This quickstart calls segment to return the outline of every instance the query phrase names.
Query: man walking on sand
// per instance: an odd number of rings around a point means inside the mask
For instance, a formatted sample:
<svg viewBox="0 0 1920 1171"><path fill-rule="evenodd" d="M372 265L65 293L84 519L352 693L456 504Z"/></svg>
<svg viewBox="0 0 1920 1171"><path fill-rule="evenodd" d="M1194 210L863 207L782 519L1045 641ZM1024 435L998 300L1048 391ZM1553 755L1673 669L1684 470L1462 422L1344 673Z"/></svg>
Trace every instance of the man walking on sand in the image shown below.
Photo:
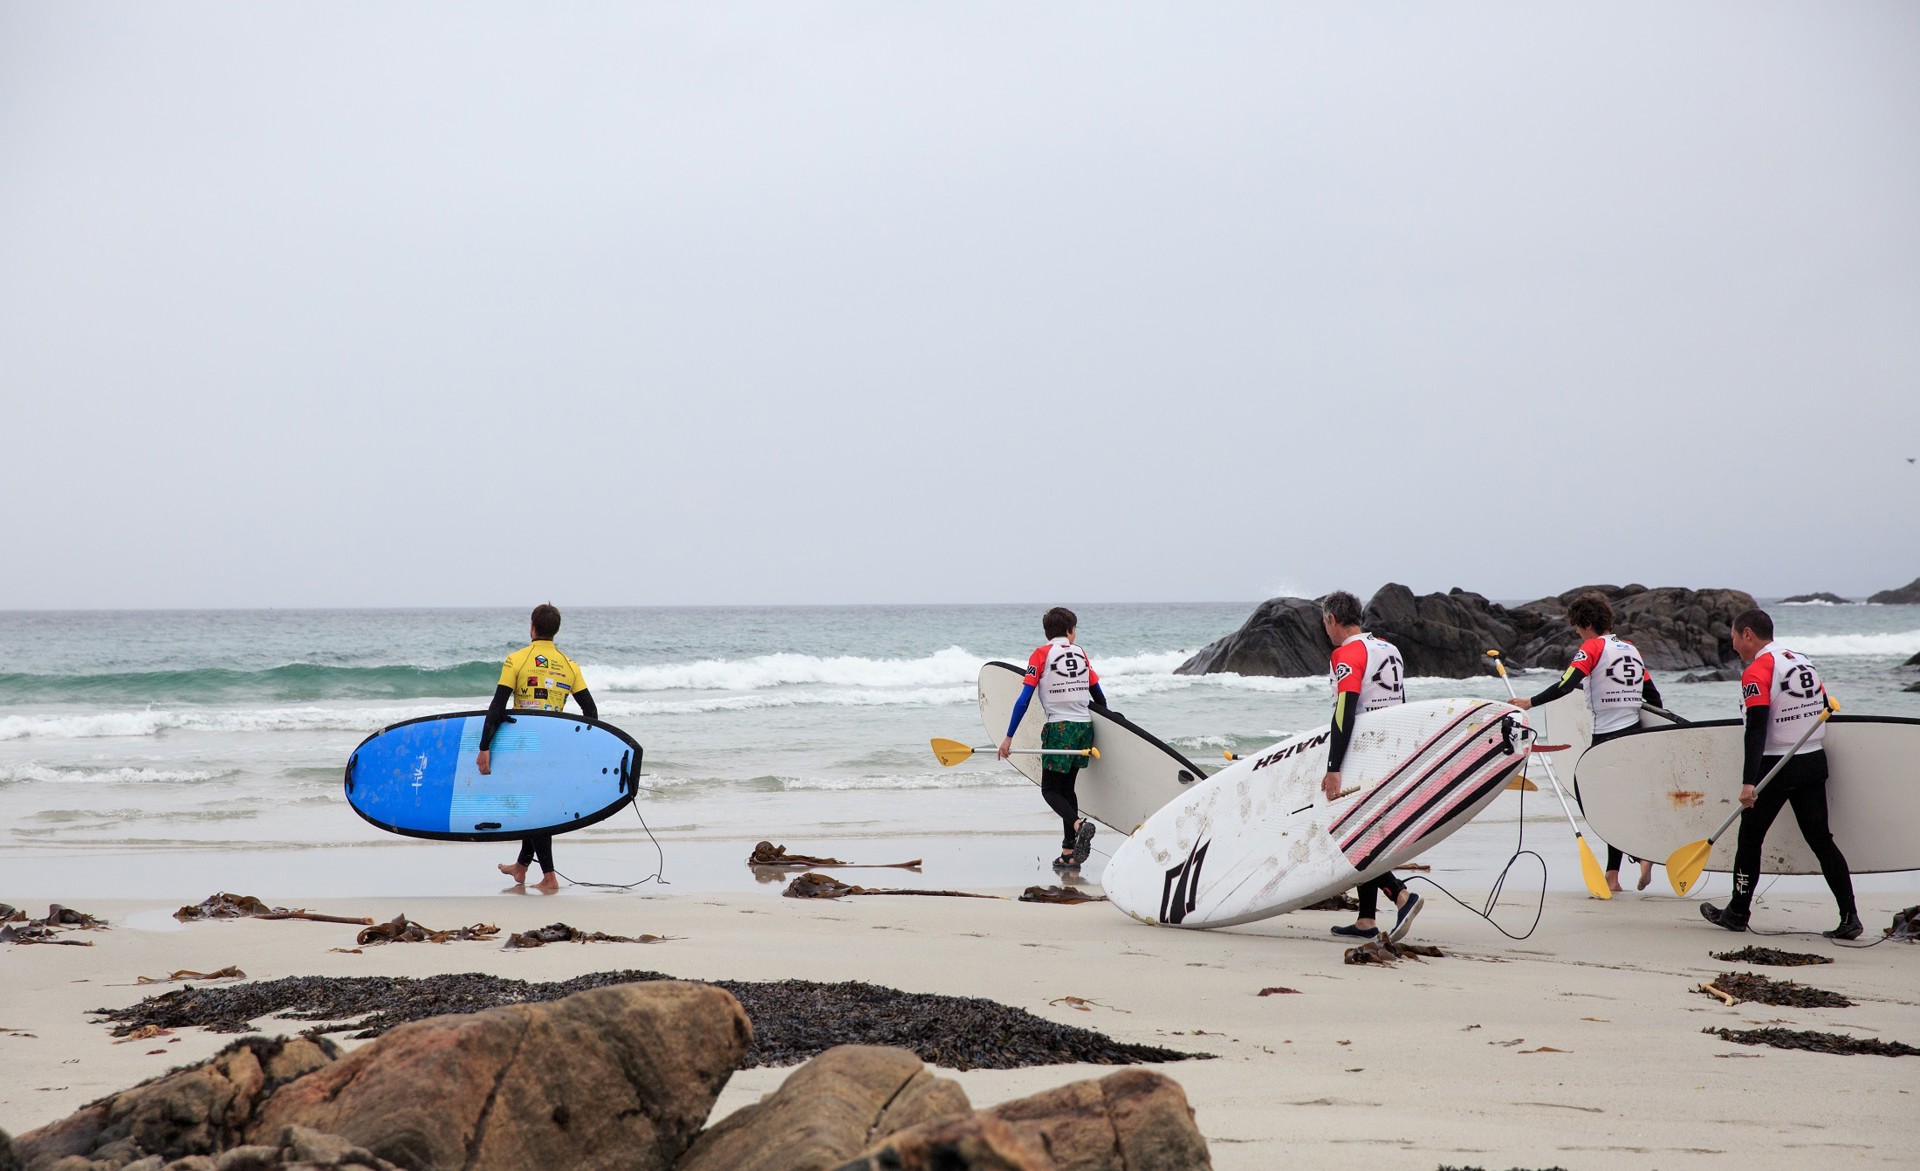
<svg viewBox="0 0 1920 1171"><path fill-rule="evenodd" d="M1863 934L1846 859L1830 834L1826 793L1828 764L1824 748L1824 724L1818 724L1776 777L1760 792L1755 787L1807 731L1807 720L1818 720L1828 702L1823 680L1809 659L1775 642L1773 622L1767 612L1753 608L1733 620L1732 646L1746 666L1741 682L1741 702L1745 718L1743 783L1739 800L1745 811L1741 816L1734 863L1733 894L1723 908L1702 902L1700 912L1708 921L1731 931L1747 931L1765 836L1780 811L1790 803L1801 834L1818 860L1841 917L1838 927L1821 933L1831 939L1852 940Z"/></svg>
<svg viewBox="0 0 1920 1171"><path fill-rule="evenodd" d="M562 711L570 695L588 719L597 719L597 708L578 666L552 643L561 625L561 613L550 603L543 603L532 610L529 632L530 644L506 658L482 728L476 765L479 774L491 775L491 745L500 726L504 723L510 699L515 710ZM498 869L519 885L525 883L529 864L537 860L543 874L535 889L556 891L560 880L554 865L551 833L523 837L519 854L513 864L499 864Z"/></svg>
<svg viewBox="0 0 1920 1171"><path fill-rule="evenodd" d="M996 756L1004 760L1010 755L1013 738L1036 692L1039 696L1045 718L1042 733L1042 748L1058 754L1042 756L1042 796L1050 808L1061 818L1063 831L1061 854L1053 861L1054 870L1071 871L1089 859L1095 828L1092 822L1079 816L1075 791L1077 775L1086 759L1074 754L1093 746L1092 707L1106 708L1105 698L1086 652L1077 645L1077 615L1064 607L1054 607L1043 615L1043 630L1049 641L1031 653L1021 692Z"/></svg>
<svg viewBox="0 0 1920 1171"><path fill-rule="evenodd" d="M1330 681L1334 690L1334 709L1327 770L1321 785L1329 803L1342 794L1341 768L1353 734L1356 719L1365 713L1404 703L1404 663L1398 648L1363 631L1363 612L1356 595L1338 590L1323 599L1323 627L1334 647L1330 659ZM1355 924L1330 928L1335 935L1368 939L1379 935L1375 921L1379 893L1385 890L1399 911L1389 939L1396 942L1404 936L1422 905L1421 897L1407 890L1404 883L1390 872L1361 884L1358 889L1359 915Z"/></svg>
<svg viewBox="0 0 1920 1171"><path fill-rule="evenodd" d="M1614 616L1605 595L1593 591L1574 598L1565 616L1583 640L1566 671L1555 683L1533 697L1510 701L1522 710L1549 703L1584 687L1593 719L1592 745L1596 746L1637 730L1640 711L1644 705L1662 706L1662 698L1636 646L1613 634ZM1605 876L1611 891L1623 891L1618 877L1624 853L1609 844ZM1651 882L1652 861L1637 858L1640 871L1637 888L1644 891Z"/></svg>

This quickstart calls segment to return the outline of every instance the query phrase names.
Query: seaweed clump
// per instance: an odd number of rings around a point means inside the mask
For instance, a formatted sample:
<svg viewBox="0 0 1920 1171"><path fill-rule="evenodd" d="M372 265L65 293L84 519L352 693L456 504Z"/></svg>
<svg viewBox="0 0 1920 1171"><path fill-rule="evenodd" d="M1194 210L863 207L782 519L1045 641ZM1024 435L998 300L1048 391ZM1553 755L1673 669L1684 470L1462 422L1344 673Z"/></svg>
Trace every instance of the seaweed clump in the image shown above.
<svg viewBox="0 0 1920 1171"><path fill-rule="evenodd" d="M1726 962L1757 964L1765 966L1802 966L1833 963L1833 957L1806 953L1794 953L1766 947L1747 946L1733 951L1714 953L1709 953L1712 958Z"/></svg>
<svg viewBox="0 0 1920 1171"><path fill-rule="evenodd" d="M1810 1008L1851 1007L1856 1003L1841 994L1791 982L1775 980L1759 974L1727 972L1715 978L1711 985L1702 986L1703 991L1716 990L1739 1001L1751 1001L1769 1005Z"/></svg>
<svg viewBox="0 0 1920 1171"><path fill-rule="evenodd" d="M1805 1030L1793 1030L1769 1027L1749 1030L1735 1030L1723 1028L1706 1028L1701 1032L1719 1036L1726 1040L1747 1045L1766 1045L1780 1048L1841 1055L1920 1056L1920 1049L1898 1042L1889 1042L1874 1038L1857 1038L1843 1034Z"/></svg>
<svg viewBox="0 0 1920 1171"><path fill-rule="evenodd" d="M1212 1056L1116 1041L1092 1030L1058 1024L991 1000L907 992L861 982L824 983L789 979L775 982L712 981L737 998L753 1023L754 1039L740 1067L794 1065L842 1043L908 1048L926 1062L954 1069L1003 1069L1067 1063L1121 1065ZM409 977L291 977L227 987L185 987L122 1008L97 1010L121 1037L142 1026L199 1027L215 1032L248 1032L255 1020L278 1013L295 1020L329 1022L304 1031L309 1035L354 1031L355 1038L373 1038L402 1023L450 1013L468 1013L505 1005L551 1001L596 987L672 978L652 971L626 970L588 974L561 982L537 983L478 973Z"/></svg>

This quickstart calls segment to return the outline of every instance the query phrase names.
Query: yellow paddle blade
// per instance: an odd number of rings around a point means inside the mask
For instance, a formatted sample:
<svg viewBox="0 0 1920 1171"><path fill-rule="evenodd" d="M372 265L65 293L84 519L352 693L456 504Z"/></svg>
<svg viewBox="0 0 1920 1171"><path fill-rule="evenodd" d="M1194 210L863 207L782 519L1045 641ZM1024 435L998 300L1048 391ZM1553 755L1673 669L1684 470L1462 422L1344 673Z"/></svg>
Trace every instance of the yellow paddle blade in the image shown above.
<svg viewBox="0 0 1920 1171"><path fill-rule="evenodd" d="M1611 898L1612 892L1605 878L1601 865L1583 836L1575 835L1579 848L1583 878L1589 891L1594 897L1605 900Z"/></svg>
<svg viewBox="0 0 1920 1171"><path fill-rule="evenodd" d="M1684 846L1673 852L1667 861L1666 866L1671 886L1677 895L1684 897L1699 877L1710 855L1713 842L1703 839Z"/></svg>
<svg viewBox="0 0 1920 1171"><path fill-rule="evenodd" d="M1097 747L1091 747L1086 750L1091 758L1096 760L1100 758L1100 753Z"/></svg>
<svg viewBox="0 0 1920 1171"><path fill-rule="evenodd" d="M930 742L935 756L942 766L952 766L968 759L975 750L970 746L958 741L942 738L933 738Z"/></svg>
<svg viewBox="0 0 1920 1171"><path fill-rule="evenodd" d="M1505 788L1510 791L1538 791L1538 786L1529 779L1523 776L1515 776Z"/></svg>

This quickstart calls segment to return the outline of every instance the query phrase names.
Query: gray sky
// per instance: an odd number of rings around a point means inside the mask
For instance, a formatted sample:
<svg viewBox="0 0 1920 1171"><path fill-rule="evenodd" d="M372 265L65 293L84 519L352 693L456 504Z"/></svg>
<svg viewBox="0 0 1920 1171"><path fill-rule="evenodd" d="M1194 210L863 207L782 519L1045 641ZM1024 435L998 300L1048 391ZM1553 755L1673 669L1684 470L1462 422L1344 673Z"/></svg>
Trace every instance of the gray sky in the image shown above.
<svg viewBox="0 0 1920 1171"><path fill-rule="evenodd" d="M1245 599L1386 582L1526 597L1593 581L1864 593L1920 575L1920 348L1920 4L1365 4L51 4L0 0L0 363L9 558L0 608L255 606Z"/></svg>

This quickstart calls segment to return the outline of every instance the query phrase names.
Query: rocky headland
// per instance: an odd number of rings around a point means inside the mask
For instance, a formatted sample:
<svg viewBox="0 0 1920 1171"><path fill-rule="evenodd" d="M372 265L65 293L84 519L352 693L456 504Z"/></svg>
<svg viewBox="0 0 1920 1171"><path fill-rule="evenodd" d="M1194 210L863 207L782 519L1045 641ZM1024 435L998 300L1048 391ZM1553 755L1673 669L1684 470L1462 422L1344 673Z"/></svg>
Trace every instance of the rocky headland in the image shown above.
<svg viewBox="0 0 1920 1171"><path fill-rule="evenodd" d="M1867 599L1869 603L1880 604L1920 604L1920 577L1903 587L1877 592Z"/></svg>
<svg viewBox="0 0 1920 1171"><path fill-rule="evenodd" d="M1751 595L1740 590L1605 585L1585 586L1510 608L1463 589L1416 596L1409 587L1394 582L1379 589L1365 606L1365 627L1400 648L1410 676L1469 678L1493 671L1487 651L1497 649L1511 666L1563 667L1580 641L1565 619L1566 606L1580 594L1595 590L1610 599L1618 633L1638 646L1649 668L1664 672L1720 671L1739 663L1730 643L1732 618L1757 604ZM1322 628L1318 600L1276 597L1261 604L1239 630L1207 646L1175 670L1180 674L1229 673L1283 677L1323 675L1332 648Z"/></svg>

